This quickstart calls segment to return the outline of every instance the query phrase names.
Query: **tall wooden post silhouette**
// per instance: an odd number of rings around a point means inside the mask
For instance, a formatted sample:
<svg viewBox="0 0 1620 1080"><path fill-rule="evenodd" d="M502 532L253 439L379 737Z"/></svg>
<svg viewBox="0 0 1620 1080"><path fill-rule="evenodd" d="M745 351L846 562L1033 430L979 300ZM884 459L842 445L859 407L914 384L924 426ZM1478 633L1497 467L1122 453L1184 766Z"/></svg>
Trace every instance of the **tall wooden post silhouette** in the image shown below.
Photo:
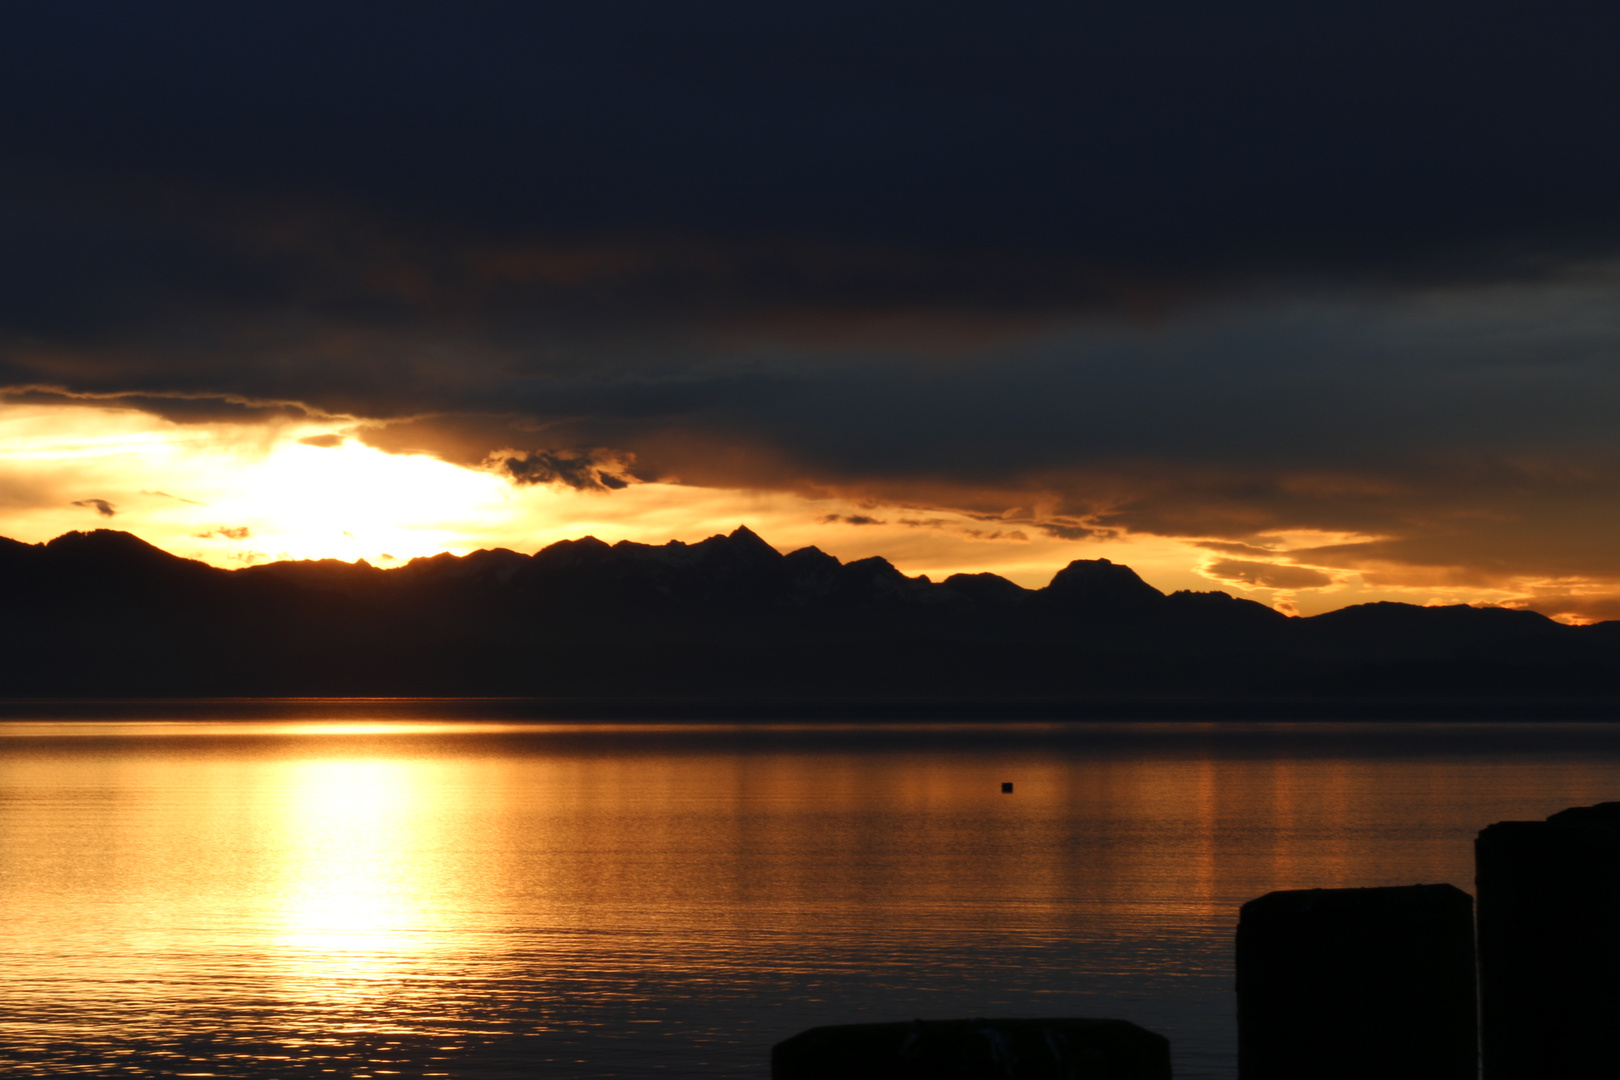
<svg viewBox="0 0 1620 1080"><path fill-rule="evenodd" d="M1476 1080L1478 1068L1475 960L1472 897L1449 884L1404 887L1286 891L1267 894L1242 906L1237 934L1239 1080Z"/></svg>
<svg viewBox="0 0 1620 1080"><path fill-rule="evenodd" d="M1482 1041L1485 1080L1539 1080L1620 1075L1620 801L1562 811L1541 822L1505 821L1484 828L1476 842Z"/></svg>

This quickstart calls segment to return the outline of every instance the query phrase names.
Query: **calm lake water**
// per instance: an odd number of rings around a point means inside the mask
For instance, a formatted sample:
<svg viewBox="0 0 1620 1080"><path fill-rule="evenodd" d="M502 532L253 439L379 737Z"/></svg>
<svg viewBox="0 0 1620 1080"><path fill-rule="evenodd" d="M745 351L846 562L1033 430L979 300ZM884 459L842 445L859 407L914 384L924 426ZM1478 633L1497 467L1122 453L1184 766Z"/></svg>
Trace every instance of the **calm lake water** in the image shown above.
<svg viewBox="0 0 1620 1080"><path fill-rule="evenodd" d="M176 719L4 722L0 733L0 1071L17 1076L415 1077L767 1077L770 1044L814 1024L973 1015L1124 1017L1170 1036L1181 1079L1235 1075L1232 936L1239 904L1272 889L1451 882L1472 891L1471 839L1483 825L1620 797L1620 726L1605 724L1222 724L584 725L456 720L453 703L435 720L365 719L354 706L302 709L308 719Z"/></svg>

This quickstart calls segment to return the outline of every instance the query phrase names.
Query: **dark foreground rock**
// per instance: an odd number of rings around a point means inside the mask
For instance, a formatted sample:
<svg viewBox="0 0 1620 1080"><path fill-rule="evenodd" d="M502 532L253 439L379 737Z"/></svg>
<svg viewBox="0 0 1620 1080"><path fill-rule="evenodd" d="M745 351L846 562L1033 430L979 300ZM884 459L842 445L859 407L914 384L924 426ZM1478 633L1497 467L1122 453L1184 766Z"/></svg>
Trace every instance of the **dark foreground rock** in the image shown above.
<svg viewBox="0 0 1620 1080"><path fill-rule="evenodd" d="M813 1028L776 1045L772 1051L772 1080L1170 1080L1169 1040L1123 1020L1066 1018L1062 1019L975 1019L843 1025Z"/></svg>
<svg viewBox="0 0 1620 1080"><path fill-rule="evenodd" d="M1620 801L1562 811L1543 821L1508 821L1491 825L1478 835L1476 851L1484 1073L1486 1080L1539 1080L1556 1077L1599 1077L1620 1075Z"/></svg>
<svg viewBox="0 0 1620 1080"><path fill-rule="evenodd" d="M1473 898L1449 884L1388 888L1276 891L1243 905L1236 937L1240 1080L1474 1080L1478 1070Z"/></svg>

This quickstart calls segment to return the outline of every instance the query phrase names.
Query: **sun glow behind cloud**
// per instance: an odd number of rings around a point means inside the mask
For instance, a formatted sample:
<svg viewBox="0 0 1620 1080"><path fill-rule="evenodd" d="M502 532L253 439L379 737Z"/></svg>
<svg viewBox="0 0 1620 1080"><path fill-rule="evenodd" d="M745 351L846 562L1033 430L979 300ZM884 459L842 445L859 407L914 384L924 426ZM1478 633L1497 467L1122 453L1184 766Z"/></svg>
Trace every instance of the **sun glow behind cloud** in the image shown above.
<svg viewBox="0 0 1620 1080"><path fill-rule="evenodd" d="M782 548L819 545L846 559L884 555L911 572L940 576L961 570L995 570L1038 586L1071 558L1094 557L1098 542L1056 540L1025 530L998 528L962 515L930 510L926 522L902 510L879 517L842 499L664 484L638 484L617 492L581 492L558 486L515 485L493 472L461 467L425 455L384 453L347 438L332 447L308 444L341 430L333 424L293 423L265 426L172 423L137 411L87 406L0 406L0 480L7 495L0 509L0 533L35 543L75 528L120 527L172 552L227 567L275 559L364 558L384 566L418 556L502 546L529 552L556 540L586 535L660 543L672 538L693 541L746 524Z"/></svg>
<svg viewBox="0 0 1620 1080"><path fill-rule="evenodd" d="M43 542L72 529L122 528L172 553L229 568L284 559L363 559L380 566L399 565L414 557L495 547L531 552L559 540L591 535L610 541L696 541L746 524L783 551L814 545L846 561L882 555L908 574L998 573L1028 587L1040 587L1073 558L1107 558L1129 565L1160 590L1217 588L1305 615L1377 598L1429 603L1513 601L1518 594L1509 588L1399 586L1371 588L1356 571L1293 563L1287 552L1353 541L1354 537L1309 533L1268 538L1269 548L1247 548L1131 533L1064 539L1025 524L1003 524L937 508L858 504L835 496L646 483L611 492L515 484L495 472L458 466L424 454L388 453L344 436L345 422L175 423L138 410L89 405L43 406L0 403L0 535L27 542Z"/></svg>
<svg viewBox="0 0 1620 1080"><path fill-rule="evenodd" d="M422 456L385 454L349 442L327 449L298 441L329 429L309 424L258 426L216 424L178 425L135 411L89 407L39 408L0 407L0 482L5 483L5 529L12 538L38 542L71 528L110 527L127 529L170 551L225 566L279 558L376 557L385 552L403 558L456 546L474 523L495 517L506 487L497 477L462 469ZM101 511L83 505L92 499L107 504Z"/></svg>

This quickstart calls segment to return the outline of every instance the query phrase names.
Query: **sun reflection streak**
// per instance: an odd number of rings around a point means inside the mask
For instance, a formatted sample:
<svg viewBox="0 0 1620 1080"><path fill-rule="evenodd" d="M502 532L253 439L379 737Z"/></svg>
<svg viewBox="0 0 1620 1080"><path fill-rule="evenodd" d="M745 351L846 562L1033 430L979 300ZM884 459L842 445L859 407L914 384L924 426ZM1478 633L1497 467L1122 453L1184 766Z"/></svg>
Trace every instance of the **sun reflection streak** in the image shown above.
<svg viewBox="0 0 1620 1080"><path fill-rule="evenodd" d="M299 985L299 996L329 1004L350 1004L369 993L365 984L395 979L415 967L434 940L417 878L421 870L413 842L422 824L423 811L407 760L310 760L289 763L283 830L285 886L278 903L275 955L284 966L284 979Z"/></svg>

